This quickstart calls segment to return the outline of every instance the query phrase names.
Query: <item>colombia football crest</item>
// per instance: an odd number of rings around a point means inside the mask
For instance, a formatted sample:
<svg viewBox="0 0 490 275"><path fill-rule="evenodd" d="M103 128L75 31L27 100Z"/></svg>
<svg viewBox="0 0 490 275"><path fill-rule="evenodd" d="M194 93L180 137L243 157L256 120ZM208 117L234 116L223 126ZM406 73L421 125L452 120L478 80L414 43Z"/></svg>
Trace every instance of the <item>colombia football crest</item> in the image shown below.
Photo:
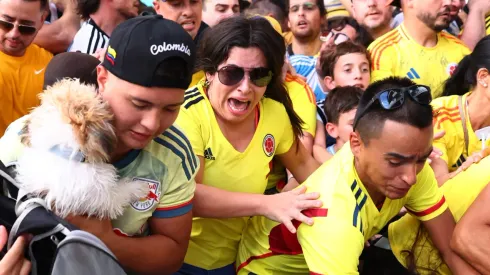
<svg viewBox="0 0 490 275"><path fill-rule="evenodd" d="M268 134L264 137L263 144L263 150L267 157L271 157L273 155L275 148L275 140L273 136L274 135Z"/></svg>
<svg viewBox="0 0 490 275"><path fill-rule="evenodd" d="M146 197L140 199L132 203L131 204L131 205L135 210L140 211L146 211L152 208L155 204L159 202L160 196L161 195L160 188L160 182L148 179L142 178L133 178L133 181L140 181L147 182L149 187L149 191Z"/></svg>

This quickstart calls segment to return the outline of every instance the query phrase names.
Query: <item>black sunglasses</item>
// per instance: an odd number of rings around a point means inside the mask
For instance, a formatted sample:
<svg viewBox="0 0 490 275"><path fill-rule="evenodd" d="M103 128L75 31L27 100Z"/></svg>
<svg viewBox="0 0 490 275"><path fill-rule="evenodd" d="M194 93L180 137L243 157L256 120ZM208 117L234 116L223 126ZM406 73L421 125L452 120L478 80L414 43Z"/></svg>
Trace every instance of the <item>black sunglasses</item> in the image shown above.
<svg viewBox="0 0 490 275"><path fill-rule="evenodd" d="M19 31L22 35L31 35L35 33L37 29L36 28L32 26L22 25L18 24L17 27ZM2 20L0 20L0 27L3 31L8 32L12 30L15 26L15 24L13 23Z"/></svg>
<svg viewBox="0 0 490 275"><path fill-rule="evenodd" d="M359 121L366 113L369 109L375 102L379 102L382 108L386 110L394 110L399 108L404 104L406 95L407 95L414 101L422 105L429 105L432 99L430 87L423 85L413 85L413 86L401 88L396 88L382 91L377 94L371 99L363 110L356 114L356 118L354 122L353 129L355 130L357 125Z"/></svg>
<svg viewBox="0 0 490 275"><path fill-rule="evenodd" d="M330 31L334 30L337 32L338 32L345 28L346 25L350 25L352 27L357 30L359 26L355 20L349 17L341 17L343 18L335 19L328 21L327 30L328 32L332 32Z"/></svg>
<svg viewBox="0 0 490 275"><path fill-rule="evenodd" d="M218 70L218 77L221 83L228 86L232 86L237 84L241 82L245 75L246 70L244 68L234 65L227 65ZM273 72L267 68L260 67L258 68L254 68L248 71L250 81L255 85L259 87L263 87L268 85L272 79Z"/></svg>

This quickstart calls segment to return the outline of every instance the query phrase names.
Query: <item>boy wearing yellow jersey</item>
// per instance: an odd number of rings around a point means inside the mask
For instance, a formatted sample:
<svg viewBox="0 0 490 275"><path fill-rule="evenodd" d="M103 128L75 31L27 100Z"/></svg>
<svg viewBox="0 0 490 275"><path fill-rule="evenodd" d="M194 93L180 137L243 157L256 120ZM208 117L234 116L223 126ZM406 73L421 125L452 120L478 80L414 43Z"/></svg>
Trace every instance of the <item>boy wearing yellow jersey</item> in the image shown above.
<svg viewBox="0 0 490 275"><path fill-rule="evenodd" d="M354 131L350 137L350 144L345 146L329 161L312 174L304 184L308 187L308 191L320 192L323 207L303 211L308 216L315 218L313 226L298 225L297 235L288 233L282 226L261 217L254 217L246 228L240 247L237 262L238 274L319 274L358 274L359 257L364 247L364 243L381 229L404 207L421 221L430 233L436 245L442 252L448 265L455 271L472 273L470 268L449 249L449 242L454 226L454 222L432 172L426 161L432 150L432 109L429 104L430 100L430 88L418 85L407 79L391 78L371 84L362 96L354 124Z"/></svg>
<svg viewBox="0 0 490 275"><path fill-rule="evenodd" d="M401 264L408 268L409 264L415 264L417 274L452 274L447 266L442 260L440 256L439 251L435 248L426 231L420 226L420 222L410 215L406 215L399 220L390 224L388 235L392 251ZM472 165L469 169L459 174L455 177L447 181L441 188L449 208L455 220L459 221L464 214L490 180L490 174L487 172L490 167L490 158L485 158L480 163Z"/></svg>
<svg viewBox="0 0 490 275"><path fill-rule="evenodd" d="M422 0L404 1L403 11L405 19L400 26L380 37L370 45L368 49L371 55L372 65L372 82L391 76L407 77L416 83L431 86L433 99L439 97L442 93L443 83L455 70L459 61L466 55L470 53L469 49L458 39L442 31L448 27L450 22L449 7L450 1Z"/></svg>

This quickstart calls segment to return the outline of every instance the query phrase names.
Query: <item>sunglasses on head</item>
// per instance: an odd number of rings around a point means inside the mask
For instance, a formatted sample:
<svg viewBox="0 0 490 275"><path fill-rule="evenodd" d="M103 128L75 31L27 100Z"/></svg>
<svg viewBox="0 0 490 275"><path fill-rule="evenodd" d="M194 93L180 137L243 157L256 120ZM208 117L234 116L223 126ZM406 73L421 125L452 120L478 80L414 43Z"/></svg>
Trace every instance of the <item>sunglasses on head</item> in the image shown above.
<svg viewBox="0 0 490 275"><path fill-rule="evenodd" d="M357 125L359 121L366 113L369 109L375 102L379 102L381 107L386 110L394 110L400 108L404 104L406 96L410 98L415 102L421 105L429 105L432 99L431 95L431 91L429 87L424 85L413 85L413 86L401 88L396 88L382 91L376 94L360 112L356 117L354 122L353 129L355 130Z"/></svg>
<svg viewBox="0 0 490 275"><path fill-rule="evenodd" d="M289 6L289 11L291 12L295 12L299 11L300 7L304 8L302 9L308 11L312 11L316 9L317 5L313 3L307 2L306 2L302 4L297 4L290 7Z"/></svg>
<svg viewBox="0 0 490 275"><path fill-rule="evenodd" d="M273 73L268 68L258 67L260 68L247 69L234 65L227 65L218 70L218 77L221 83L228 86L232 86L237 84L241 82L247 72L250 80L253 84L259 87L264 87L268 85L272 79Z"/></svg>
<svg viewBox="0 0 490 275"><path fill-rule="evenodd" d="M23 35L31 35L35 33L36 32L36 28L32 26L17 24L18 31ZM12 30L16 25L16 24L2 20L0 20L0 27L3 31L8 32Z"/></svg>
<svg viewBox="0 0 490 275"><path fill-rule="evenodd" d="M332 32L330 31L334 30L338 32L345 28L346 25L350 25L352 27L357 30L358 29L358 25L354 18L353 19L349 17L345 17L338 19L334 19L330 21L328 21L327 30L327 31Z"/></svg>

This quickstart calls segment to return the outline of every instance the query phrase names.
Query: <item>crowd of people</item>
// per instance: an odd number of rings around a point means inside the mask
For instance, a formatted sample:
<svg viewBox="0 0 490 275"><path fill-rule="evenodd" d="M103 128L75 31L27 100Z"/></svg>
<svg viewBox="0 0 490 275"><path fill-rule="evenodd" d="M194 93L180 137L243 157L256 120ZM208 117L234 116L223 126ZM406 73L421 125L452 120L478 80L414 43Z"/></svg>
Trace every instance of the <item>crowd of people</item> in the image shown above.
<svg viewBox="0 0 490 275"><path fill-rule="evenodd" d="M490 204L490 156L490 35L490 0L153 0L152 4L131 0L0 0L0 161L12 168L24 152L20 134L31 109L39 105L41 92L64 78L80 79L79 85L92 85L111 108L117 141L110 158L119 176L149 183L150 194L132 203L115 221L83 216L69 216L67 221L103 240L129 274L245 274L490 274L490 225L490 217L485 214ZM29 274L30 262L22 255L30 237L21 237L0 261L0 274ZM0 226L0 248L5 244L8 233Z"/></svg>

